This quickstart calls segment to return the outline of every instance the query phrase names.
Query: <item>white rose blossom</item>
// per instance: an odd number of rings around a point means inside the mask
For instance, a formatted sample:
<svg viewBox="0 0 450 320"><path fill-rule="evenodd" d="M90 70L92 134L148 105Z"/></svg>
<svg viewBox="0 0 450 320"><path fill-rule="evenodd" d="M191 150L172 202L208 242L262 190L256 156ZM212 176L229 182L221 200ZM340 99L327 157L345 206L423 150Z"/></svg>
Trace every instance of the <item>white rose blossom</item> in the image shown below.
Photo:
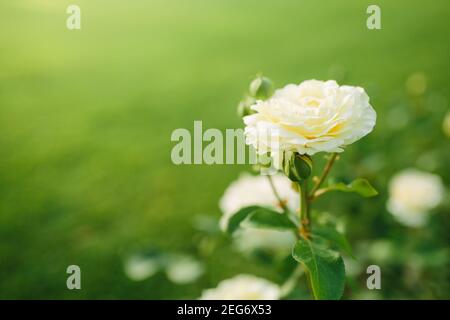
<svg viewBox="0 0 450 320"><path fill-rule="evenodd" d="M406 169L393 177L389 184L389 198L387 204L388 209L398 221L408 226L415 227L423 226L427 221L429 211L436 207L442 200L444 193L444 188L440 177L436 175L414 169Z"/></svg>
<svg viewBox="0 0 450 320"><path fill-rule="evenodd" d="M267 280L251 275L242 274L220 282L216 288L204 290L200 299L203 300L279 300L281 293L281 291L279 286Z"/></svg>
<svg viewBox="0 0 450 320"><path fill-rule="evenodd" d="M254 205L269 206L282 212L279 202L274 193L268 180L267 176L254 176L247 174L242 174L239 179L231 183L225 192L218 205L223 213L220 221L220 225L223 231L227 227L229 218L240 209L244 207ZM282 175L273 175L271 178L278 193L289 209L296 210L299 204L299 198L298 194L292 187L291 181L286 177Z"/></svg>
<svg viewBox="0 0 450 320"><path fill-rule="evenodd" d="M320 152L342 152L344 147L362 138L373 130L376 120L376 113L369 102L369 98L363 88L350 86L340 86L333 80L326 81L308 80L298 85L290 84L276 91L272 97L265 101L259 100L250 108L257 113L244 117L246 140L247 144L252 145L260 155L270 151L274 157L285 151L295 152L311 155Z"/></svg>

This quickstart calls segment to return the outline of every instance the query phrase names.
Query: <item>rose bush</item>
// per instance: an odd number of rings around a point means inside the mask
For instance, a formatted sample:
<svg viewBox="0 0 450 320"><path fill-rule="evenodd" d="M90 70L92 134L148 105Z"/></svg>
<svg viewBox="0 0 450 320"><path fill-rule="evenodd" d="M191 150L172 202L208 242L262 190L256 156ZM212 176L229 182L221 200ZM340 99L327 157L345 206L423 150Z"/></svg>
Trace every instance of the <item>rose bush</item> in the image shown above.
<svg viewBox="0 0 450 320"><path fill-rule="evenodd" d="M288 85L278 90L273 90L271 80L259 75L250 85L247 93L238 106L238 114L242 116L245 124L246 143L250 145L261 155L269 154L273 158L271 172L282 171L286 177L274 176L244 177L233 183L227 190L220 203L223 214L220 228L234 236L251 228L271 229L291 233L293 240L291 250L292 258L300 264L307 273L314 298L319 299L338 299L343 295L345 284L345 267L341 253L352 255L350 246L344 235L333 222L318 219L319 214L311 215L311 203L329 191L355 192L365 197L376 196L377 192L366 179L357 179L348 184L340 182L321 187L337 158L337 153L343 151L345 146L351 144L372 131L376 120L376 114L365 91L361 87L340 86L334 81L307 80L298 85ZM312 177L314 168L311 156L319 152L332 153L320 176ZM301 274L295 268L286 284L294 282ZM260 163L260 168L267 168L268 163ZM310 182L315 183L310 190Z"/></svg>

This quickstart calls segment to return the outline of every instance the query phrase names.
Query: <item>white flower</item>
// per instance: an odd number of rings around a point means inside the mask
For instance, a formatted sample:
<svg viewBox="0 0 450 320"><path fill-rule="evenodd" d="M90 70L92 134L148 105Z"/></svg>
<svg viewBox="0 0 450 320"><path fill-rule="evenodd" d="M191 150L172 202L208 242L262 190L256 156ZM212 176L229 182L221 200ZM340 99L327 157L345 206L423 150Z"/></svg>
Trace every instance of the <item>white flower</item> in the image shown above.
<svg viewBox="0 0 450 320"><path fill-rule="evenodd" d="M219 206L223 213L220 223L222 230L226 229L230 217L240 209L247 206L255 205L268 206L277 209L281 212L279 204L277 199L266 176L252 176L248 174L242 174L239 179L230 184L220 201ZM273 175L271 178L277 191L282 199L290 209L294 211L299 206L299 194L292 189L290 180L284 176L280 175Z"/></svg>
<svg viewBox="0 0 450 320"><path fill-rule="evenodd" d="M220 282L216 288L204 290L200 299L203 300L278 300L280 297L280 287L277 285L267 280L251 275L242 274Z"/></svg>
<svg viewBox="0 0 450 320"><path fill-rule="evenodd" d="M159 264L155 259L138 256L133 256L126 260L124 267L124 270L127 276L132 280L137 281L141 281L146 279L152 276L158 272L160 268Z"/></svg>
<svg viewBox="0 0 450 320"><path fill-rule="evenodd" d="M398 221L408 226L416 227L424 225L427 220L429 211L437 206L442 200L444 193L444 188L439 176L414 169L406 169L393 177L389 185L389 197L387 205L388 209Z"/></svg>
<svg viewBox="0 0 450 320"><path fill-rule="evenodd" d="M318 152L343 152L343 147L358 140L372 131L376 121L376 114L369 102L369 98L363 88L350 86L340 86L333 80L326 81L308 80L298 85L290 84L281 89L277 90L271 98L265 101L258 100L251 108L257 113L244 117L246 140L248 144L253 146L260 155L268 152L277 153L287 151L294 151L304 154L312 155Z"/></svg>
<svg viewBox="0 0 450 320"><path fill-rule="evenodd" d="M166 268L166 272L168 279L177 284L184 284L191 283L195 281L202 275L204 271L204 267L200 262L189 256L175 256L171 262Z"/></svg>
<svg viewBox="0 0 450 320"><path fill-rule="evenodd" d="M262 228L242 228L237 233L234 242L238 250L244 253L249 253L257 249L263 249L272 252L283 252L288 253L292 248L292 246L296 239L295 235L290 231L286 231Z"/></svg>

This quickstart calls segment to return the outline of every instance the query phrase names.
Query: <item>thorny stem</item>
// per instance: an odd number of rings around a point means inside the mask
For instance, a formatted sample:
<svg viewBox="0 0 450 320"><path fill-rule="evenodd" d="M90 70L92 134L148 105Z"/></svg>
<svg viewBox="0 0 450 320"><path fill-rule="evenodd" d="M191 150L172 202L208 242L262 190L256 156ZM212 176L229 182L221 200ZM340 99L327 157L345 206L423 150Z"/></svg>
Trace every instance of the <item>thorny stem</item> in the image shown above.
<svg viewBox="0 0 450 320"><path fill-rule="evenodd" d="M333 153L327 163L322 174L319 179L314 186L308 196L309 200L313 199L316 192L324 181L328 175L338 155L337 153Z"/></svg>
<svg viewBox="0 0 450 320"><path fill-rule="evenodd" d="M305 179L302 179L299 184L300 206L300 225L299 232L300 236L304 237L305 238L310 238L310 227L309 206L309 202L307 190L307 182L309 182Z"/></svg>

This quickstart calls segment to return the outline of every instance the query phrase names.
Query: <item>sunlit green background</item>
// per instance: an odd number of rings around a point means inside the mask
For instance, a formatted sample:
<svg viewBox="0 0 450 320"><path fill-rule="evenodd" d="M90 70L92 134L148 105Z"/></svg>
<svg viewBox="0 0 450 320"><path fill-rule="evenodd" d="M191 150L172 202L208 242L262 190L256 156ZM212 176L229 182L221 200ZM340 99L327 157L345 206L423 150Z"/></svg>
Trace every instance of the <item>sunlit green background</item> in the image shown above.
<svg viewBox="0 0 450 320"><path fill-rule="evenodd" d="M175 166L170 162L171 134L175 128L193 128L193 120L202 120L204 128L240 128L242 124L235 111L235 107L253 76L260 71L272 78L277 86L312 78L327 79L365 87L378 114L377 126L373 133L348 149L336 166L333 176L344 181L360 176L368 178L381 194L374 199L361 199L353 195L327 196L319 207L345 218L352 245L357 248L377 243L394 247L394 258L401 252L412 252L399 262L382 255L368 258L367 263L380 264L383 274L383 289L376 293L365 289L365 273L349 281L344 298L450 298L448 253L450 217L448 201L439 208L426 228L411 230L398 224L385 209L387 182L394 173L406 167L414 167L439 174L448 187L450 182L449 143L442 130L443 117L449 108L450 88L450 49L449 2L445 0L421 1L361 1L163 0L70 0L0 0L0 298L107 298L142 299L197 298L202 290L238 273L252 273L280 283L280 277L275 269L236 252L226 237L214 236L214 250L198 250L199 237L207 237L193 226L193 218L200 214L219 218L218 201L227 185L249 167L236 165L194 166ZM174 284L161 272L143 281L132 281L125 275L123 265L128 254L149 248L193 255L205 263L206 272L197 282L184 285ZM66 289L66 267L72 264L80 265L82 272L82 291ZM382 11L382 30L367 30L366 25L366 7L375 2ZM82 29L71 31L66 28L66 8L70 3L81 6ZM425 93L416 93L404 85L414 73L427 82Z"/></svg>

